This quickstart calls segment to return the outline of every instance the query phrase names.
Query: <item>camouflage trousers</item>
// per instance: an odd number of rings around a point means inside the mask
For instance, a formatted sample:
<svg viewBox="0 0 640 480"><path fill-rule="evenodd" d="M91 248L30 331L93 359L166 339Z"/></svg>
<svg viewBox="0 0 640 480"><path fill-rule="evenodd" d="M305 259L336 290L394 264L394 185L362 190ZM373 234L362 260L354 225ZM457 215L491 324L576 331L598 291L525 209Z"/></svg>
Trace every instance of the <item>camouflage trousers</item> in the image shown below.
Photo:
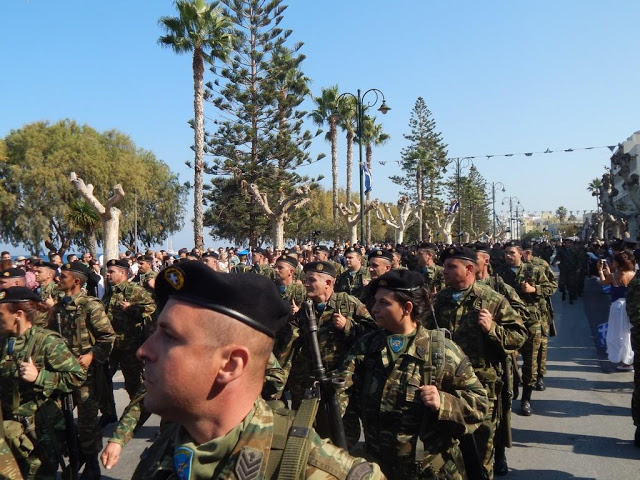
<svg viewBox="0 0 640 480"><path fill-rule="evenodd" d="M102 449L102 433L98 425L98 418L99 400L97 392L96 379L94 372L94 365L92 365L89 370L87 379L81 387L74 391L73 399L78 411L77 428L79 443L79 449L84 454L94 454L98 452Z"/></svg>
<svg viewBox="0 0 640 480"><path fill-rule="evenodd" d="M537 376L541 377L546 375L547 354L548 348L548 336L542 335L541 340L540 348L538 351L537 365L538 364Z"/></svg>
<svg viewBox="0 0 640 480"><path fill-rule="evenodd" d="M523 358L522 373L522 378L523 386L535 387L538 374L538 361L542 340L542 336L539 325L534 333L530 332L529 337L521 348L520 352Z"/></svg>
<svg viewBox="0 0 640 480"><path fill-rule="evenodd" d="M11 450L5 441L3 436L0 436L0 478L14 479L19 480L23 478L18 464Z"/></svg>
<svg viewBox="0 0 640 480"><path fill-rule="evenodd" d="M494 441L497 425L497 409L494 400L490 404L487 414L482 422L473 434L476 444L481 463L487 479L493 479L494 449Z"/></svg>
<svg viewBox="0 0 640 480"><path fill-rule="evenodd" d="M633 327L631 341L634 352L634 389L632 394L631 407L632 418L635 426L640 427L640 338L634 338L633 333Z"/></svg>
<svg viewBox="0 0 640 480"><path fill-rule="evenodd" d="M137 358L136 353L137 349L127 350L122 350L114 348L109 357L110 372L112 377L120 367L124 377L125 388L130 398L132 400L142 384L143 362Z"/></svg>

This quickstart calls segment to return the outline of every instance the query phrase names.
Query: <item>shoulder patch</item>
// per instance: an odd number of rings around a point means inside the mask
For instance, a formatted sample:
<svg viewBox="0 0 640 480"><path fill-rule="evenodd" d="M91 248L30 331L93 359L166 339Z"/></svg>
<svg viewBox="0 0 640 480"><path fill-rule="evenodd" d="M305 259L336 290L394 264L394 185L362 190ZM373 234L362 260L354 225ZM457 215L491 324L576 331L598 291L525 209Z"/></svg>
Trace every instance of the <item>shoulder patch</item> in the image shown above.
<svg viewBox="0 0 640 480"><path fill-rule="evenodd" d="M261 451L248 447L244 447L241 452L234 471L239 480L253 480L258 478L260 473L263 459L263 454Z"/></svg>
<svg viewBox="0 0 640 480"><path fill-rule="evenodd" d="M361 480L365 478L373 473L373 469L372 465L366 462L362 462L355 466L350 470L346 480Z"/></svg>
<svg viewBox="0 0 640 480"><path fill-rule="evenodd" d="M193 450L184 446L176 448L173 458L174 469L179 480L189 480L191 477L191 472L194 454Z"/></svg>

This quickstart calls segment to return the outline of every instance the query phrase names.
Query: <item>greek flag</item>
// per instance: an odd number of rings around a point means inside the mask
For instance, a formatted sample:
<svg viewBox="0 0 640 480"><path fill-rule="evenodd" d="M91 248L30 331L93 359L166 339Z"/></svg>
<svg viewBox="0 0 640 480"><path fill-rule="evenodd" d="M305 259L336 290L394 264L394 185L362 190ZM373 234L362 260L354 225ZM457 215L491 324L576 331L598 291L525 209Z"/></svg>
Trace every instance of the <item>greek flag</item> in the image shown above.
<svg viewBox="0 0 640 480"><path fill-rule="evenodd" d="M362 169L364 177L365 193L369 193L372 189L372 176L371 172L367 166L363 164Z"/></svg>
<svg viewBox="0 0 640 480"><path fill-rule="evenodd" d="M456 201L449 207L449 213L457 213L459 208L459 203L460 202Z"/></svg>

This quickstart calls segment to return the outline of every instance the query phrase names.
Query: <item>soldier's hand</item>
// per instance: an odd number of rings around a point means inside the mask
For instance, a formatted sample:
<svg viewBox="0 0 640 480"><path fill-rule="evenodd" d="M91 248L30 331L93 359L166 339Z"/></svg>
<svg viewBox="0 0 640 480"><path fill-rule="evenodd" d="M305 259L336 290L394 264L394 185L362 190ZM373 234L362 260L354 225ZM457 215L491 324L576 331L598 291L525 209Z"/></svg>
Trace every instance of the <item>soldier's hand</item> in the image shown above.
<svg viewBox="0 0 640 480"><path fill-rule="evenodd" d="M530 285L528 282L524 281L520 284L523 292L528 293L535 293L536 290L534 286Z"/></svg>
<svg viewBox="0 0 640 480"><path fill-rule="evenodd" d="M126 310L130 307L131 303L126 301L121 301L120 304L120 306L122 310Z"/></svg>
<svg viewBox="0 0 640 480"><path fill-rule="evenodd" d="M56 304L55 303L54 299L50 296L43 301L50 307L52 307Z"/></svg>
<svg viewBox="0 0 640 480"><path fill-rule="evenodd" d="M148 286L153 289L155 288L155 276L154 278L150 278L147 282Z"/></svg>
<svg viewBox="0 0 640 480"><path fill-rule="evenodd" d="M300 309L300 307L294 302L296 301L292 299L291 304L291 311L292 315L295 315Z"/></svg>
<svg viewBox="0 0 640 480"><path fill-rule="evenodd" d="M347 318L338 312L333 314L332 319L334 327L341 331L344 330L347 324Z"/></svg>
<svg viewBox="0 0 640 480"><path fill-rule="evenodd" d="M432 385L422 385L419 389L421 399L425 406L426 406L435 412L439 411L440 407L440 397L439 392L436 386Z"/></svg>
<svg viewBox="0 0 640 480"><path fill-rule="evenodd" d="M102 462L103 466L108 470L117 464L120 458L120 454L123 447L119 444L114 442L109 442L102 452L100 457Z"/></svg>
<svg viewBox="0 0 640 480"><path fill-rule="evenodd" d="M370 280L368 279L363 279L363 286L367 286L370 282Z"/></svg>
<svg viewBox="0 0 640 480"><path fill-rule="evenodd" d="M484 333L488 333L491 328L493 321L492 314L488 310L483 308L478 313L478 324Z"/></svg>
<svg viewBox="0 0 640 480"><path fill-rule="evenodd" d="M32 358L29 358L29 362L22 362L19 368L19 375L21 379L29 383L34 383L39 373L37 368L34 363Z"/></svg>
<svg viewBox="0 0 640 480"><path fill-rule="evenodd" d="M92 362L93 358L93 354L94 353L90 352L89 353L84 355L80 355L78 358L78 362L85 371L88 370L88 369Z"/></svg>

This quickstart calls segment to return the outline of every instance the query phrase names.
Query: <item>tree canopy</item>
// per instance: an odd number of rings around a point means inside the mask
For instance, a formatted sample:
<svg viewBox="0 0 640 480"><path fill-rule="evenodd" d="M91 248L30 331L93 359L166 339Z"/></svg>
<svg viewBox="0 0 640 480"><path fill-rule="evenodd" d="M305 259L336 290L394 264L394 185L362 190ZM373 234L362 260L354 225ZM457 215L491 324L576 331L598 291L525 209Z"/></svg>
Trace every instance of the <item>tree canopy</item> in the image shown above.
<svg viewBox="0 0 640 480"><path fill-rule="evenodd" d="M91 245L91 235L100 236L99 228L87 215L77 193L69 182L69 173L73 171L93 185L97 197L106 198L115 184L120 183L127 194L119 206L123 212L121 224L122 239L127 246L131 246L131 233L134 229L134 205L137 201L137 226L139 242L147 246L164 241L168 235L181 229L183 224L185 189L171 170L151 152L138 148L128 136L116 130L101 133L87 125L80 125L70 119L54 123L36 122L10 132L0 144L0 156L4 156L0 166L0 239L14 245L23 244L34 253L38 251L42 241L50 249L64 252L73 244L78 246Z"/></svg>

